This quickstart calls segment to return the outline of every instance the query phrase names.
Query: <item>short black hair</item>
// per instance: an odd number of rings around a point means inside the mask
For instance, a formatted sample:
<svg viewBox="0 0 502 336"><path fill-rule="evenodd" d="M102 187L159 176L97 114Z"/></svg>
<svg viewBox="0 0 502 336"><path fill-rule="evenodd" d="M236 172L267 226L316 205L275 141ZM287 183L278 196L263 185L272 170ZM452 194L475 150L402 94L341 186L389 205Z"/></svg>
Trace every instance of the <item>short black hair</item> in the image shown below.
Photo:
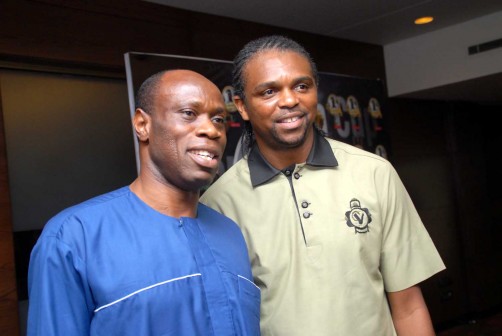
<svg viewBox="0 0 502 336"><path fill-rule="evenodd" d="M272 35L259 38L248 42L238 53L233 62L234 67L232 75L233 81L234 94L245 100L244 89L245 81L243 71L245 66L253 56L262 52L270 50L289 51L295 52L305 57L308 61L312 70L312 74L317 84L318 84L318 74L316 65L309 54L302 45L287 37L279 35Z"/></svg>
<svg viewBox="0 0 502 336"><path fill-rule="evenodd" d="M151 114L153 110L154 102L154 98L156 95L162 78L165 74L172 70L163 70L152 75L145 80L141 85L137 92L135 99L135 109L141 108L145 113Z"/></svg>

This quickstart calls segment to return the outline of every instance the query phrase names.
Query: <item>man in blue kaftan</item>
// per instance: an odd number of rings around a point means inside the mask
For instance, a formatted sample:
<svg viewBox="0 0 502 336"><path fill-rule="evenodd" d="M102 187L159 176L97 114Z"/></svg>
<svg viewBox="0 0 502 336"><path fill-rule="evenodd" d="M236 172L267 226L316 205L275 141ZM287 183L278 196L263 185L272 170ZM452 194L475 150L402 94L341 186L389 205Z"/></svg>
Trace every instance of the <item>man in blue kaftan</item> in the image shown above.
<svg viewBox="0 0 502 336"><path fill-rule="evenodd" d="M253 282L245 242L239 229L233 221L198 202L200 188L210 183L214 177L226 143L225 128L225 108L219 89L202 75L186 70L174 70L156 74L145 81L138 92L136 113L133 119L134 129L140 145L140 172L138 178L130 185L64 210L49 221L32 252L29 273L29 304L28 335L191 335L259 335L260 290Z"/></svg>

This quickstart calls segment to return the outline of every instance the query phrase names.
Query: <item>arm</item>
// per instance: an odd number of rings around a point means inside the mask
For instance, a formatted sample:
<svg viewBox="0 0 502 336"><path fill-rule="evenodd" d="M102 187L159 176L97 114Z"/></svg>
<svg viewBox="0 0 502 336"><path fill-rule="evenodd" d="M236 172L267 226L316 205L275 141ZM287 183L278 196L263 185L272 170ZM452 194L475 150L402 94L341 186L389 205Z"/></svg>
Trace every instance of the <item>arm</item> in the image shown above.
<svg viewBox="0 0 502 336"><path fill-rule="evenodd" d="M54 237L47 237L39 240L32 252L30 261L28 278L29 304L27 335L32 336L43 336L47 335L62 336L80 336L89 335L89 328L92 309L89 305L90 291L86 290L87 286L83 283L82 272L84 266L68 247L61 243Z"/></svg>
<svg viewBox="0 0 502 336"><path fill-rule="evenodd" d="M435 335L431 319L420 289L418 286L413 286L401 291L387 293L392 315L393 322L397 333L400 336L416 335L417 336L431 336Z"/></svg>

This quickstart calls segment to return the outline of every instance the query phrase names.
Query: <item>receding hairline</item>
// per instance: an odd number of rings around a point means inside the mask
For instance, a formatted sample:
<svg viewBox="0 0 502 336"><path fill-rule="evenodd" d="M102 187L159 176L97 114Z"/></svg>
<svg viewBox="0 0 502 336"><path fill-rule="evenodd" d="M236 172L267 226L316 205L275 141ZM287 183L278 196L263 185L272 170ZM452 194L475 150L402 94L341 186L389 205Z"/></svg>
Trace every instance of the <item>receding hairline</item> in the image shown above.
<svg viewBox="0 0 502 336"><path fill-rule="evenodd" d="M180 84L192 84L193 86L197 86L202 90L216 90L213 92L221 95L221 92L217 85L208 78L198 72L188 69L169 69L167 70L163 70L153 74L142 83L136 95L135 109L140 109L149 114L154 111L154 103L163 88L174 87Z"/></svg>

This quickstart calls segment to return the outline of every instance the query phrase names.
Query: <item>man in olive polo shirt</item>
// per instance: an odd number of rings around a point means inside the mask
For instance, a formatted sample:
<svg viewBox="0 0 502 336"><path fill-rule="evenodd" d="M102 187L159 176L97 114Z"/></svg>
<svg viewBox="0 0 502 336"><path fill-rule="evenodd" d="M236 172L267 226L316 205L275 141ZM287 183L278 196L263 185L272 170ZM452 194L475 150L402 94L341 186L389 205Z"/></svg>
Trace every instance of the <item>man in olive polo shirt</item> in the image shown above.
<svg viewBox="0 0 502 336"><path fill-rule="evenodd" d="M394 168L385 159L347 144L323 137L313 124L317 110L317 69L305 49L292 40L279 36L269 36L248 43L239 53L234 61L234 101L247 125L243 142L244 156L203 194L201 201L235 220L240 226L246 239L255 282L262 290L261 329L263 335L360 335L365 336L388 335L435 335L427 308L417 284L443 269L444 265Z"/></svg>

